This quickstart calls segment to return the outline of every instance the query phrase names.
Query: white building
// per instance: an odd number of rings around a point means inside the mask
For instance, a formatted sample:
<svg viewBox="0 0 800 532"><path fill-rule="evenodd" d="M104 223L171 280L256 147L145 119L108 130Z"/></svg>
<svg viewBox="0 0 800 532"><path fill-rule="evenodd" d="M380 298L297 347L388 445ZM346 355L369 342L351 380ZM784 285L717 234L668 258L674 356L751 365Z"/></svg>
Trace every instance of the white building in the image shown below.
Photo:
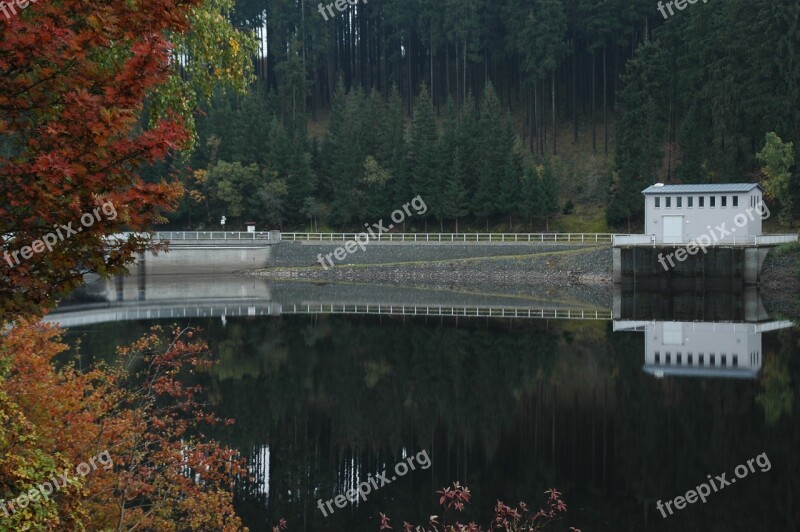
<svg viewBox="0 0 800 532"><path fill-rule="evenodd" d="M720 242L735 244L756 244L756 238L762 234L762 214L765 218L770 214L763 203L763 189L758 183L728 184L708 184L666 185L658 183L644 190L645 202L645 233L655 244L685 244L704 235L714 244Z"/></svg>

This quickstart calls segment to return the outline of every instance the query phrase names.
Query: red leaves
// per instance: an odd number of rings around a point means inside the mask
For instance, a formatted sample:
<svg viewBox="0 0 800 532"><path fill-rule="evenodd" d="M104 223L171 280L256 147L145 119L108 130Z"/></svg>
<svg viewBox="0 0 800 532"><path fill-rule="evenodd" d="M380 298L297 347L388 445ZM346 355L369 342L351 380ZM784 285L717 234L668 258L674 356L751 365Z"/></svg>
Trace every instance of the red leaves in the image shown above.
<svg viewBox="0 0 800 532"><path fill-rule="evenodd" d="M559 519L561 513L566 512L566 505L561 498L561 494L554 487L544 492L549 496L547 502L548 510L542 509L530 516L528 505L524 502L519 502L518 507L513 508L498 500L494 509L494 516L487 530L524 531L531 532L543 530L550 522ZM471 494L467 487L455 482L451 487L446 487L436 493L440 495L439 504L445 508L445 512L452 508L462 512L466 504L470 502ZM458 522L452 525L440 523L436 514L429 517L429 527L434 531L480 532L485 530L472 521L466 525ZM426 529L420 526L415 527L408 522L404 522L403 532L410 532ZM381 512L381 530L390 529L389 518ZM572 532L581 532L577 528L571 527Z"/></svg>
<svg viewBox="0 0 800 532"><path fill-rule="evenodd" d="M454 482L453 487L452 488L446 487L436 493L441 495L439 502L439 504L448 509L455 507L458 511L463 511L464 503L469 503L471 495L469 489L469 488L461 486L459 482Z"/></svg>
<svg viewBox="0 0 800 532"><path fill-rule="evenodd" d="M201 0L150 0L138 3L125 0L65 0L61 2L38 2L0 26L0 132L5 138L0 164L4 178L0 184L0 249L20 249L52 230L53 225L77 221L83 213L91 210L98 195L111 200L123 210L118 219L104 221L59 244L52 252L38 255L13 268L0 260L0 323L7 314L38 312L41 306L54 304L53 294L75 287L86 266L107 274L117 273L145 244L121 245L109 255L104 236L128 229L141 231L160 221L160 213L175 207L183 192L177 181L144 184L138 174L139 169L187 146L191 136L183 120L168 115L142 130L143 103L171 74L169 34L187 31L189 10Z"/></svg>

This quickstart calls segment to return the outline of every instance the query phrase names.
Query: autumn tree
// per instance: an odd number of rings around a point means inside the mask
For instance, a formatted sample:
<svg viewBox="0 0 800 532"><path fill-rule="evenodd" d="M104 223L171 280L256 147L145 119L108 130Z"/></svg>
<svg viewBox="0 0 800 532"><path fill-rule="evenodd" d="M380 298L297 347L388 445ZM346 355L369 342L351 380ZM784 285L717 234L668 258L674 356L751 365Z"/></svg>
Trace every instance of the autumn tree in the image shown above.
<svg viewBox="0 0 800 532"><path fill-rule="evenodd" d="M105 237L126 230L141 231L162 220L162 213L175 207L183 192L173 175L165 175L159 182L147 183L140 176L141 169L193 145L192 115L197 99L209 96L218 81L242 90L249 77L249 56L254 40L234 29L227 18L233 0L149 0L145 2L122 0L67 0L32 4L0 25L0 218L0 250L9 253L0 264L0 322L14 314L34 312L53 303L60 293L78 285L86 271L109 275L122 271L136 254L150 247L146 238L110 239ZM50 250L31 253L27 246L70 223L73 229ZM99 220L90 227L80 225L81 216L111 201L119 216Z"/></svg>
<svg viewBox="0 0 800 532"><path fill-rule="evenodd" d="M193 338L195 331L175 329L171 334L157 328L131 346L119 349L120 368L110 368L101 364L85 372L68 366L57 372L52 359L66 349L56 328L23 320L0 339L0 467L0 498L11 501L32 487L64 472L75 478L76 466L107 450L114 467L102 467L55 491L51 496L0 518L0 529L7 524L11 529L90 530L242 530L242 523L233 510L232 483L248 477L239 453L205 437L203 427L225 422L201 408L201 388L186 383L196 373L206 371L213 365L205 344Z"/></svg>

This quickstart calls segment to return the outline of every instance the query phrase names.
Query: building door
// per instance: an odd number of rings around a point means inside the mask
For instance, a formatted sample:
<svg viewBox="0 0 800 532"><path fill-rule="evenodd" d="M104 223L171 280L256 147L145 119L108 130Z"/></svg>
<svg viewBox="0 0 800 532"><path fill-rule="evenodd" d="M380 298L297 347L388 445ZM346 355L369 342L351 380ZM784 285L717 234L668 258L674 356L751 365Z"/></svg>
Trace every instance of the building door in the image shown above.
<svg viewBox="0 0 800 532"><path fill-rule="evenodd" d="M683 239L683 216L667 215L663 217L663 243L682 243Z"/></svg>

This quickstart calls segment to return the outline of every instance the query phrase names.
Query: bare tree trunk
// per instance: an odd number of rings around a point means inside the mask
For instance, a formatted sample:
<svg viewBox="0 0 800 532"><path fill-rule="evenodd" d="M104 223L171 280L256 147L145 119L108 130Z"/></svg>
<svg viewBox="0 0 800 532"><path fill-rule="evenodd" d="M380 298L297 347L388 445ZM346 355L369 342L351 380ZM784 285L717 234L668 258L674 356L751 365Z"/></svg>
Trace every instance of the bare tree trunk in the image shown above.
<svg viewBox="0 0 800 532"><path fill-rule="evenodd" d="M555 83L555 67L551 74L551 84L552 106L553 130L553 156L557 155L557 127L556 106Z"/></svg>
<svg viewBox="0 0 800 532"><path fill-rule="evenodd" d="M464 39L463 54L463 67L462 69L463 81L464 101L466 101L466 66L467 38L465 35Z"/></svg>
<svg viewBox="0 0 800 532"><path fill-rule="evenodd" d="M434 57L433 34L433 24L431 20L430 35L430 53L429 51L430 59L430 81L431 89L430 94L432 104L435 108L435 95L434 72Z"/></svg>
<svg viewBox="0 0 800 532"><path fill-rule="evenodd" d="M592 52L592 153L593 155L597 153L597 132L595 126L594 112L595 100L595 67L595 59L594 52Z"/></svg>
<svg viewBox="0 0 800 532"><path fill-rule="evenodd" d="M604 152L607 156L608 152L608 131L607 108L607 80L606 57L606 46L604 41L603 48L603 108L604 130Z"/></svg>

